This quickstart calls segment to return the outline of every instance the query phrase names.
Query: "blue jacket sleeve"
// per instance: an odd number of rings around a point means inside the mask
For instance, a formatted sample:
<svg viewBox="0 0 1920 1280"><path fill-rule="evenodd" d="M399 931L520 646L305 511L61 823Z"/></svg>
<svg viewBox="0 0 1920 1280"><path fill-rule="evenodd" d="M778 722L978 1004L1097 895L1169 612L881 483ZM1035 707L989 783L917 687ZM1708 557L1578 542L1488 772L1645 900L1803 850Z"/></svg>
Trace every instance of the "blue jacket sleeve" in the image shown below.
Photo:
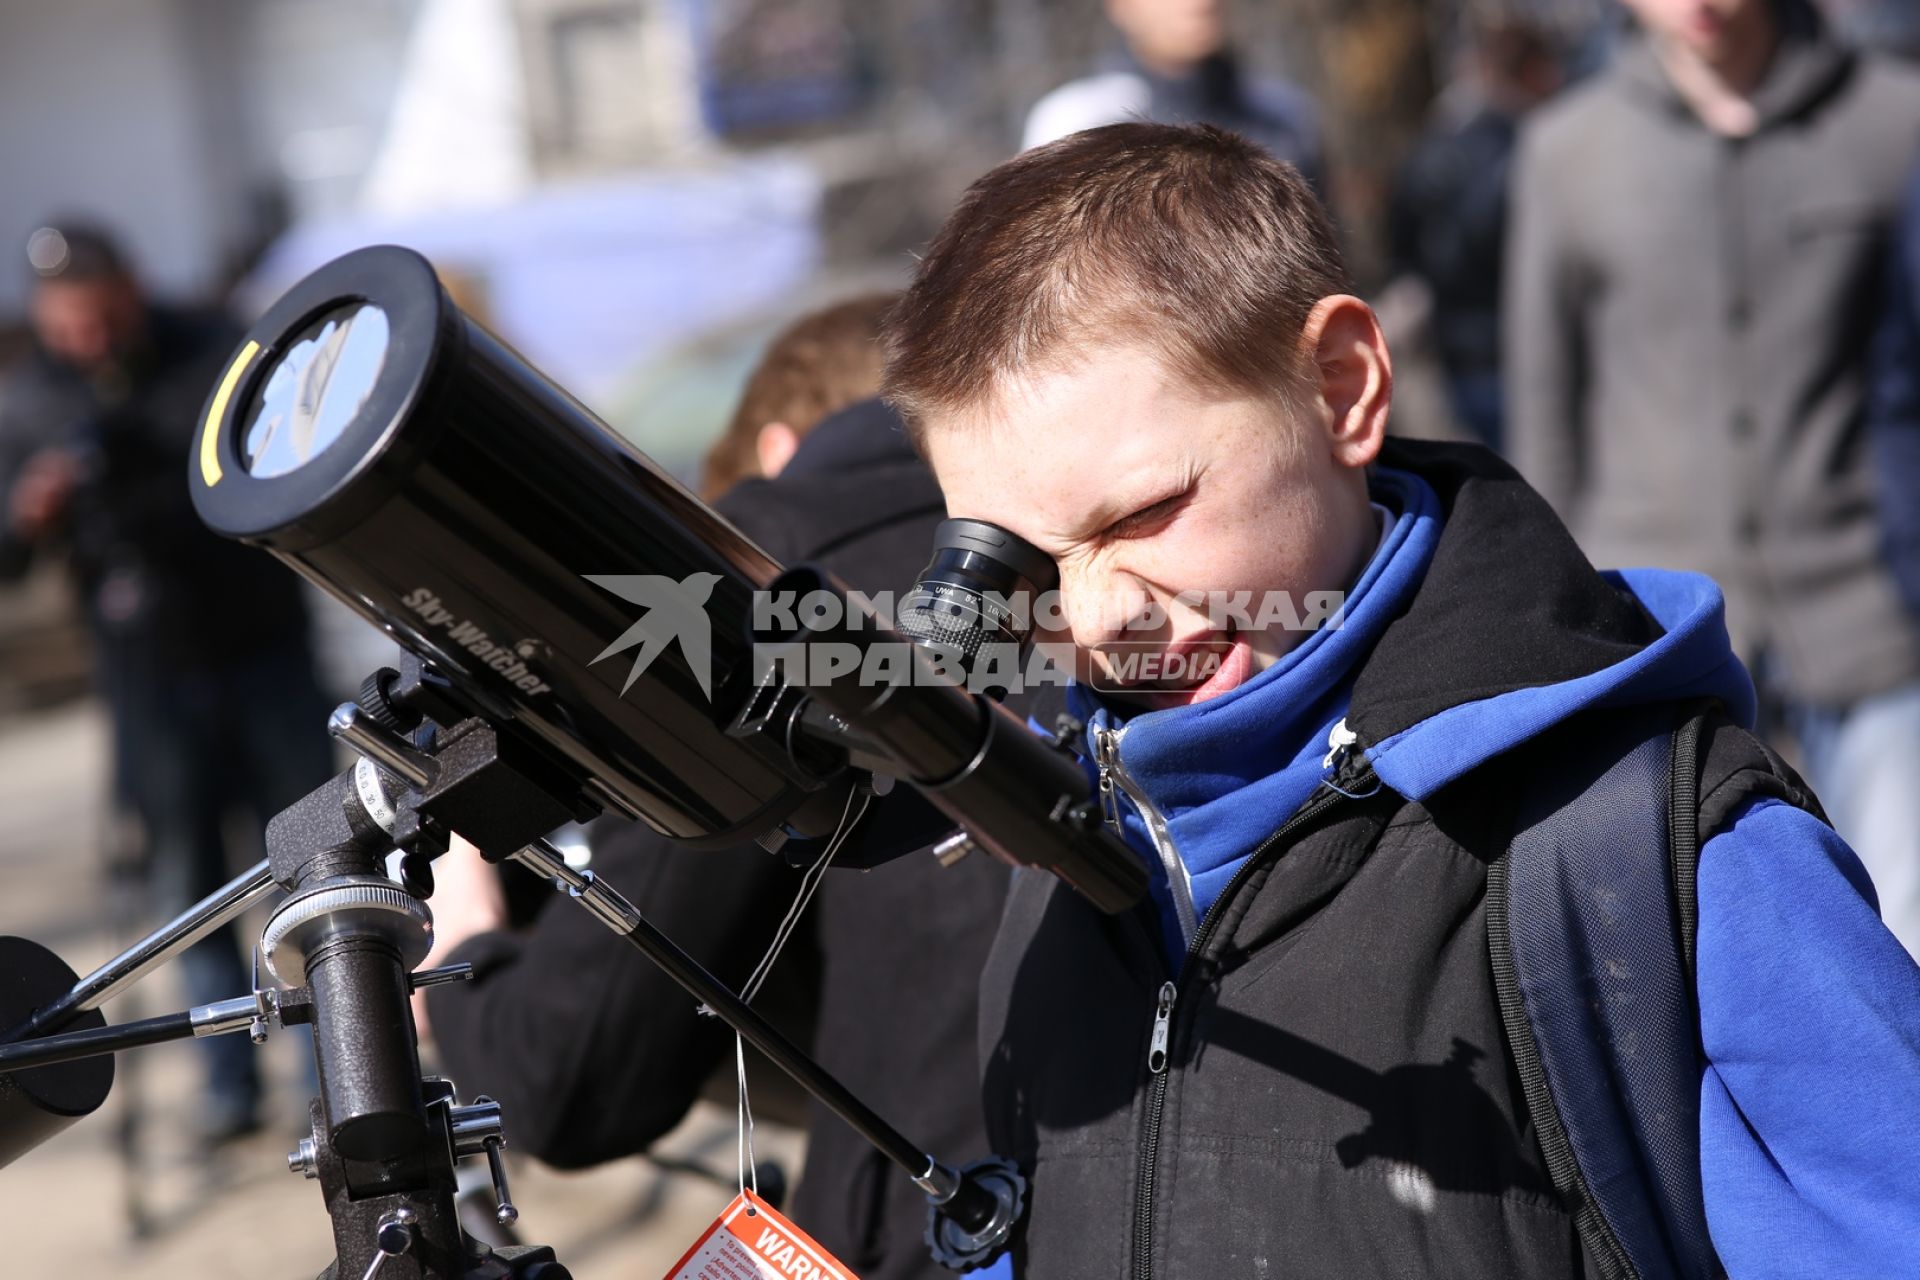
<svg viewBox="0 0 1920 1280"><path fill-rule="evenodd" d="M1699 870L1698 997L1706 1062L1702 1085L1702 1170L1709 1229L1731 1280L1779 1277L1873 1277L1912 1274L1920 1253L1920 969L1879 920L1872 888L1857 857L1829 827L1799 810L1766 798L1747 804L1703 849Z"/></svg>
<svg viewBox="0 0 1920 1280"><path fill-rule="evenodd" d="M1889 254L1884 306L1872 340L1868 394L1868 432L1880 505L1884 546L1889 567L1907 607L1920 614L1920 181L1910 190L1893 249Z"/></svg>

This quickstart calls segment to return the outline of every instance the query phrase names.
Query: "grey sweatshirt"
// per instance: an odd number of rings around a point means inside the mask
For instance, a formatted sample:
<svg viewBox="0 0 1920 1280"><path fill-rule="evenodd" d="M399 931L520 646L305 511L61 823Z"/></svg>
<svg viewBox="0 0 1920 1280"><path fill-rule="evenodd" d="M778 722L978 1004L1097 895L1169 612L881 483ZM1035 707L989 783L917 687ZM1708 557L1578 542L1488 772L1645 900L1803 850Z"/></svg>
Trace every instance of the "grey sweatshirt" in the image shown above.
<svg viewBox="0 0 1920 1280"><path fill-rule="evenodd" d="M1748 661L1766 652L1790 698L1835 707L1920 677L1920 635L1884 567L1863 429L1867 350L1883 256L1920 140L1920 74L1839 47L1802 5L1785 5L1786 36L1755 99L1761 126L1742 140L1711 133L1676 94L1644 38L1629 38L1608 70L1539 113L1523 135L1513 194L1504 320L1512 458L1566 519L1600 567L1657 566L1705 571L1722 584L1737 648Z"/></svg>

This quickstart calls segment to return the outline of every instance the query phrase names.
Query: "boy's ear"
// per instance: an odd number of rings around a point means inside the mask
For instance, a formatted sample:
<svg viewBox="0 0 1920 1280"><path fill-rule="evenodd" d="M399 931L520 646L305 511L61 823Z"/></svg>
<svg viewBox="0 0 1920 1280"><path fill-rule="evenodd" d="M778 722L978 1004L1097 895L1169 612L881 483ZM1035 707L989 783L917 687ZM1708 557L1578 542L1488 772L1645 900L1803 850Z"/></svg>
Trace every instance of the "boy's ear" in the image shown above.
<svg viewBox="0 0 1920 1280"><path fill-rule="evenodd" d="M1334 459L1345 467L1362 467L1374 461L1384 441L1392 393L1392 362L1374 310L1359 298L1342 294L1321 298L1309 314L1302 331L1302 349L1310 361L1310 395L1320 412Z"/></svg>
<svg viewBox="0 0 1920 1280"><path fill-rule="evenodd" d="M797 451L800 441L799 433L789 424L779 421L763 424L755 438L755 454L760 474L770 478L778 475Z"/></svg>

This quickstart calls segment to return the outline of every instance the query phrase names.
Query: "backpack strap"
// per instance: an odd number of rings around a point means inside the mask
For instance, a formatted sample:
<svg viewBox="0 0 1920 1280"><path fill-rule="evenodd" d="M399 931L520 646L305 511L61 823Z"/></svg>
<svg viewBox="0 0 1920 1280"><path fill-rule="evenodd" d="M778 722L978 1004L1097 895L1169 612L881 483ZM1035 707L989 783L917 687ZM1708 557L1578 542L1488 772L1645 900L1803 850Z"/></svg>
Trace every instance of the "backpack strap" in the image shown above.
<svg viewBox="0 0 1920 1280"><path fill-rule="evenodd" d="M1670 864L1669 869L1677 936L1690 1003L1696 988L1696 950L1698 927L1697 875L1701 842L1700 794L1702 757L1709 720L1718 714L1717 704L1702 704L1688 713L1672 734L1668 816Z"/></svg>
<svg viewBox="0 0 1920 1280"><path fill-rule="evenodd" d="M1557 737L1550 769L1530 770L1511 843L1489 869L1489 943L1496 988L1527 1106L1553 1182L1571 1211L1581 1242L1603 1280L1710 1280L1723 1274L1707 1231L1699 1163L1700 1056L1693 980L1694 886L1700 843L1700 763L1713 711L1689 706L1677 725L1670 705L1585 717Z"/></svg>

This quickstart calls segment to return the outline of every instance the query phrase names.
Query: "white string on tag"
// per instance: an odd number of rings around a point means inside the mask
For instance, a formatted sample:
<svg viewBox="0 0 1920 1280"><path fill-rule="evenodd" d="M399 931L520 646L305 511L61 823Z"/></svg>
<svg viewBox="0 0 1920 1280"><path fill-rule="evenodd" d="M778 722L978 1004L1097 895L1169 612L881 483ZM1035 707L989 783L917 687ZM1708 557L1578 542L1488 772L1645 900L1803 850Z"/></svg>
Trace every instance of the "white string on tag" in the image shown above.
<svg viewBox="0 0 1920 1280"><path fill-rule="evenodd" d="M768 949L741 989L741 1001L750 1003L764 983L774 963L803 916L835 856L853 830L864 817L872 795L862 787L856 790L861 803L858 813L853 812L855 793L849 793L837 830L825 849L804 874L801 886ZM750 1181L754 1196L758 1198L757 1165L753 1149L753 1125L746 1073L743 1037L736 1032L737 1104L737 1179L740 1193L744 1196ZM703 1004L698 1012L711 1017L713 1011ZM747 1211L751 1216L756 1212L750 1204Z"/></svg>
<svg viewBox="0 0 1920 1280"><path fill-rule="evenodd" d="M825 849L807 869L796 897L778 928L768 949L749 976L741 991L742 1001L750 1003L764 982L774 962L797 926L833 859L852 830L864 816L872 796L863 790L859 794L861 803L860 812L849 817L855 797L850 793L839 826ZM702 1004L695 1011L701 1016L715 1016L709 1006Z"/></svg>
<svg viewBox="0 0 1920 1280"><path fill-rule="evenodd" d="M833 860L848 837L864 816L871 799L870 793L862 789L858 793L861 808L857 814L852 813L855 795L850 793L835 835L823 852L807 870L794 902L778 928L768 950L742 987L741 998L750 1003L765 981L777 957L787 943L811 901Z"/></svg>
<svg viewBox="0 0 1920 1280"><path fill-rule="evenodd" d="M736 1154L737 1158L737 1177L740 1194L745 1196L750 1178L754 1195L758 1199L757 1164L753 1149L753 1124L748 1093L743 1037L736 1033L736 1055L738 1095ZM750 1203L747 1212L752 1215L756 1212Z"/></svg>

